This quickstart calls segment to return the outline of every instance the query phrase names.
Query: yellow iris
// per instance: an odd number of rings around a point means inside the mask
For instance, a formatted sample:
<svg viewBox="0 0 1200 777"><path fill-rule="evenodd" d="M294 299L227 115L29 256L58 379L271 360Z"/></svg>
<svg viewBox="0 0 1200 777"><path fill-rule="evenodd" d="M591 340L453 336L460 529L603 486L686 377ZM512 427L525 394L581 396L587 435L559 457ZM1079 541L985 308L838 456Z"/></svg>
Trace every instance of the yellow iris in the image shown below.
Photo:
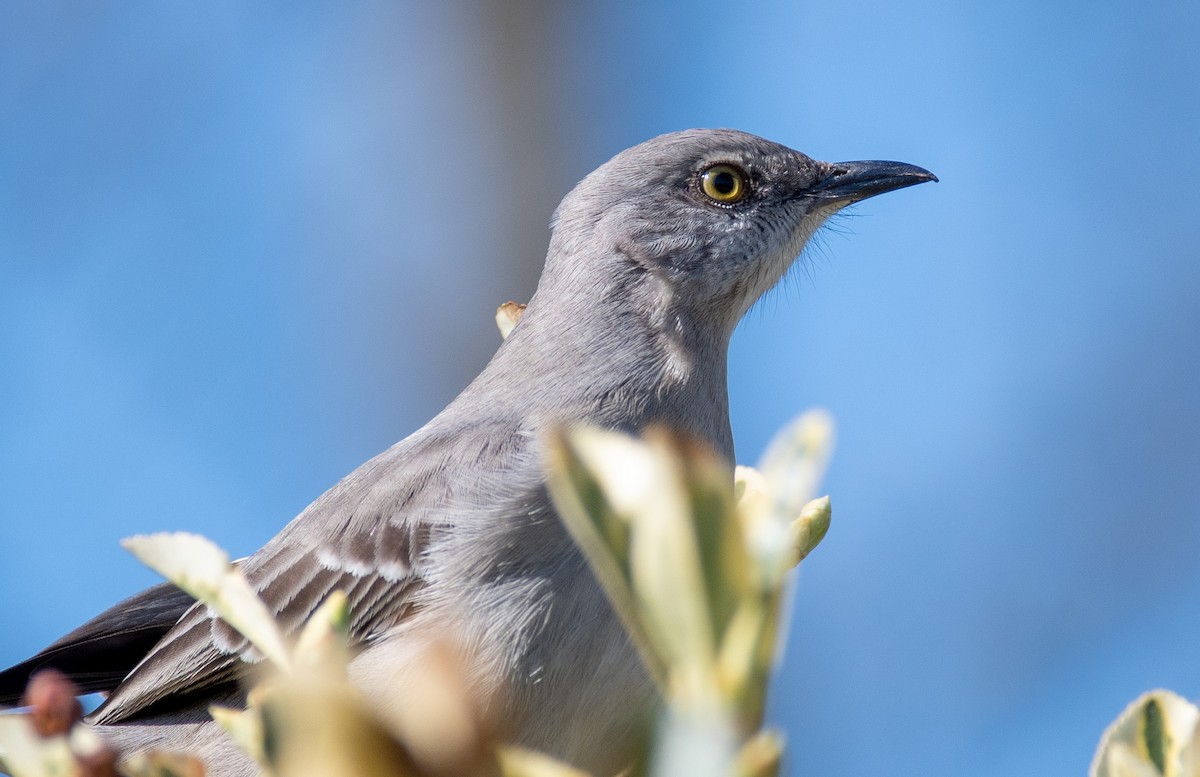
<svg viewBox="0 0 1200 777"><path fill-rule="evenodd" d="M705 195L718 203L727 204L737 202L745 196L747 190L744 172L733 166L726 164L717 164L704 171L701 176L701 188Z"/></svg>

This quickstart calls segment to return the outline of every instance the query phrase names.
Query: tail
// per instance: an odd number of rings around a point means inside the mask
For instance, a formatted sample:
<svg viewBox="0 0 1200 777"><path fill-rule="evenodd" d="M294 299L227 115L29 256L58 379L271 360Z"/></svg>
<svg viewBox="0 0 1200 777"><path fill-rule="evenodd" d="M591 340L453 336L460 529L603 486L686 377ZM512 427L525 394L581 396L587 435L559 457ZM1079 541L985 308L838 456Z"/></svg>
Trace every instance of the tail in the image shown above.
<svg viewBox="0 0 1200 777"><path fill-rule="evenodd" d="M147 589L121 602L63 637L33 657L0 672L0 705L18 704L31 675L43 668L54 668L65 674L86 693L113 690L194 603L193 598L170 583L163 583Z"/></svg>

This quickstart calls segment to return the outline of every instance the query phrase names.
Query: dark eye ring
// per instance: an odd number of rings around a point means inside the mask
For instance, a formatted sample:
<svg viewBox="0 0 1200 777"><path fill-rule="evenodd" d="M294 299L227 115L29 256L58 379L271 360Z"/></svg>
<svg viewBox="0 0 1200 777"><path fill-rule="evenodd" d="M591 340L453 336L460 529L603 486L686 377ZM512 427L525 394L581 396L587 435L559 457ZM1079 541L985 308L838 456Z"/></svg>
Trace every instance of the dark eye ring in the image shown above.
<svg viewBox="0 0 1200 777"><path fill-rule="evenodd" d="M703 193L715 202L722 204L732 204L744 198L748 190L745 173L740 169L730 164L716 164L704 170L700 176L700 186Z"/></svg>

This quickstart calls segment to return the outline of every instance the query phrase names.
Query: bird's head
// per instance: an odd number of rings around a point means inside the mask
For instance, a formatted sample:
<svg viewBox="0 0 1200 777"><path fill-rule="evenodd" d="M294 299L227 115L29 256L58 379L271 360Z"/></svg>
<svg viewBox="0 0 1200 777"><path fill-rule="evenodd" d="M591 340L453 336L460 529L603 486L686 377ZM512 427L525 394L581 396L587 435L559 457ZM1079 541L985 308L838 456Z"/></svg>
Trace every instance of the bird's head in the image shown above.
<svg viewBox="0 0 1200 777"><path fill-rule="evenodd" d="M740 131L696 129L662 135L620 153L585 178L564 199L555 213L553 237L546 272L559 283L556 294L574 291L635 299L659 309L683 312L694 322L704 319L729 333L747 309L781 278L822 223L841 208L877 194L936 179L932 173L913 165L880 161L823 163L789 148Z"/></svg>

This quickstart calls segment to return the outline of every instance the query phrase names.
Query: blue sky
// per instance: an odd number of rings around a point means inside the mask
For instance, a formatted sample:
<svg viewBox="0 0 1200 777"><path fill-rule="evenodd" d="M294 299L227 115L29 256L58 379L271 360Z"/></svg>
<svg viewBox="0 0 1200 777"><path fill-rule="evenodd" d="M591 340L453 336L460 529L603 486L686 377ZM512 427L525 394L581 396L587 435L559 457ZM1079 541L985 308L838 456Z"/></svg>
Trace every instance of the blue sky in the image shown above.
<svg viewBox="0 0 1200 777"><path fill-rule="evenodd" d="M833 530L801 571L792 636L771 710L787 734L793 774L1062 774L1084 770L1103 727L1139 692L1159 685L1199 698L1200 491L1200 158L1193 152L1200 133L1200 6L1183 2L966 4L947 2L575 5L441 3L435 11L385 3L101 7L58 2L0 9L0 511L0 663L15 662L153 578L117 546L122 536L165 528L202 531L238 555L252 551L344 473L428 420L473 376L496 346L493 307L531 294L545 247L550 210L574 182L615 152L658 133L694 126L736 126L829 160L890 158L927 166L943 180L866 202L839 220L797 270L749 315L734 337L729 381L739 460L753 463L775 430L803 408L823 404L836 414L840 437L827 487L835 505Z"/></svg>

